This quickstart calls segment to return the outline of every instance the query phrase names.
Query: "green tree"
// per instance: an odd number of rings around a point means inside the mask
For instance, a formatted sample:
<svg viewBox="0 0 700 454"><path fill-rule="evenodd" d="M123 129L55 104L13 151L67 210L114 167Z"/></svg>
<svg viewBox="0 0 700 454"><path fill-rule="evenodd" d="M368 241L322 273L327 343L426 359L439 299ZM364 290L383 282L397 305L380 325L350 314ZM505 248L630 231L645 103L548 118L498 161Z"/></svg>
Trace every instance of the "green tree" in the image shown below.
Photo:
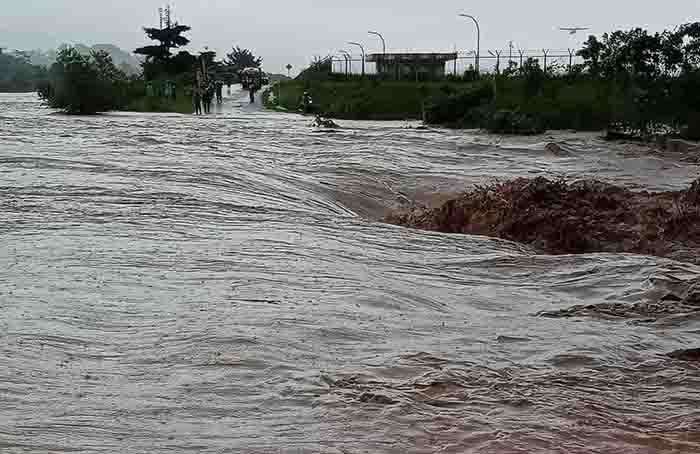
<svg viewBox="0 0 700 454"><path fill-rule="evenodd" d="M686 24L680 27L677 33L679 42L681 47L681 52L683 56L683 60L682 64L684 71L688 72L692 71L700 66L700 22Z"/></svg>
<svg viewBox="0 0 700 454"><path fill-rule="evenodd" d="M331 73L332 75L332 57L330 56L323 58L315 56L309 67L303 70L296 78L300 80L319 80L328 78Z"/></svg>
<svg viewBox="0 0 700 454"><path fill-rule="evenodd" d="M59 109L71 114L92 114L112 110L120 106L122 85L127 81L126 75L115 66L110 56L105 52L93 52L89 55L83 55L77 49L71 47L60 50L56 62L52 65L49 75L49 82L39 89L39 94L51 107Z"/></svg>
<svg viewBox="0 0 700 454"><path fill-rule="evenodd" d="M227 54L224 63L227 66L234 72L238 74L244 69L249 67L258 68L261 66L263 59L254 55L249 49L242 49L237 46L233 48L232 52Z"/></svg>
<svg viewBox="0 0 700 454"><path fill-rule="evenodd" d="M160 62L168 60L172 56L171 49L186 46L191 42L187 37L182 35L191 30L191 27L183 25L176 24L162 29L158 28L144 28L144 31L150 40L159 41L160 45L154 45L137 48L134 53L146 56L147 61L151 61Z"/></svg>
<svg viewBox="0 0 700 454"><path fill-rule="evenodd" d="M583 48L576 54L584 59L584 66L593 76L599 76L601 72L601 55L604 49L604 45L596 36L592 35L583 43Z"/></svg>

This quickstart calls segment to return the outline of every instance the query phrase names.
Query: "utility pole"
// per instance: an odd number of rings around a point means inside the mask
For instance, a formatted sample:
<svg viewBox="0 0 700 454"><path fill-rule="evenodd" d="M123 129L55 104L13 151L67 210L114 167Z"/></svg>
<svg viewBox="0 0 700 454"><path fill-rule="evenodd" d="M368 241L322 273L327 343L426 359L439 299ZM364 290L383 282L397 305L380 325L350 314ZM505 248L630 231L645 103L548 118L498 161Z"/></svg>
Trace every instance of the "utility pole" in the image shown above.
<svg viewBox="0 0 700 454"><path fill-rule="evenodd" d="M457 74L457 61L458 53L456 44L454 44L454 51L455 55L454 66L454 75L456 78Z"/></svg>
<svg viewBox="0 0 700 454"><path fill-rule="evenodd" d="M384 38L379 32L373 31L368 31L369 34L375 35L379 37L382 43L382 67L385 63L386 55L386 43Z"/></svg>
<svg viewBox="0 0 700 454"><path fill-rule="evenodd" d="M364 78L365 74L365 50L361 43L354 42L349 42L347 43L356 46L357 46L361 49L362 59L362 75Z"/></svg>
<svg viewBox="0 0 700 454"><path fill-rule="evenodd" d="M478 22L474 16L466 14L461 14L458 16L471 19L475 23L477 30L477 48L475 62L477 73L480 73L480 27Z"/></svg>

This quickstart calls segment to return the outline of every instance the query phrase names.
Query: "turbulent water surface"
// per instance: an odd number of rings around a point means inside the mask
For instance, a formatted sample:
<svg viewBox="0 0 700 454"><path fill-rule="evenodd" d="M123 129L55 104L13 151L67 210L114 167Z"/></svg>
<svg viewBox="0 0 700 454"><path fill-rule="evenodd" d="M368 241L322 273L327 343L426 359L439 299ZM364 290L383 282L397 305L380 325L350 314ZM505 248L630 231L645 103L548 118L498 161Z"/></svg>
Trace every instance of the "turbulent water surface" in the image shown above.
<svg viewBox="0 0 700 454"><path fill-rule="evenodd" d="M332 132L309 128L309 118L263 111L230 100L215 114L204 117L132 114L68 117L44 109L33 95L0 95L0 451L4 453L589 453L700 453L700 371L694 365L667 359L665 352L699 345L700 317L674 317L642 325L623 320L540 318L536 313L581 304L640 301L662 280L699 277L700 268L663 259L628 255L538 256L526 247L494 239L413 231L376 222L390 210L432 200L474 184L519 176L596 177L639 189L681 189L696 176L696 168L670 157L605 144L590 136L562 134L550 139L507 139L452 131L409 129L405 123L341 122L343 129ZM540 142L557 140L561 151L550 154Z"/></svg>

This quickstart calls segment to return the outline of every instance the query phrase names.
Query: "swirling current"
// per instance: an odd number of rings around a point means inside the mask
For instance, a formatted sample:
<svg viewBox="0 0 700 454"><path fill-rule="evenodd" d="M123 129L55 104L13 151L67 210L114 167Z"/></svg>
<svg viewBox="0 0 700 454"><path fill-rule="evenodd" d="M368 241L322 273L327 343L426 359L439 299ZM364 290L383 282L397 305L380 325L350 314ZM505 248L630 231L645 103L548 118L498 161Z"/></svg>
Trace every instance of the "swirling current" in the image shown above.
<svg viewBox="0 0 700 454"><path fill-rule="evenodd" d="M538 317L537 312L598 303L639 301L662 280L700 277L697 266L651 257L619 254L543 257L527 247L496 239L415 231L380 223L385 214L415 203L433 203L472 184L515 177L543 175L601 179L637 189L660 190L682 189L697 176L697 166L670 156L603 142L592 135L562 133L546 138L522 139L417 127L406 122L341 122L342 130L326 131L310 127L308 118L249 107L234 96L210 116L121 113L84 117L65 116L44 108L33 94L0 96L0 453L150 453L700 453L700 369L665 356L670 351L699 345L700 317L672 317L646 324L590 318L555 319ZM557 141L563 153L549 154L542 141Z"/></svg>

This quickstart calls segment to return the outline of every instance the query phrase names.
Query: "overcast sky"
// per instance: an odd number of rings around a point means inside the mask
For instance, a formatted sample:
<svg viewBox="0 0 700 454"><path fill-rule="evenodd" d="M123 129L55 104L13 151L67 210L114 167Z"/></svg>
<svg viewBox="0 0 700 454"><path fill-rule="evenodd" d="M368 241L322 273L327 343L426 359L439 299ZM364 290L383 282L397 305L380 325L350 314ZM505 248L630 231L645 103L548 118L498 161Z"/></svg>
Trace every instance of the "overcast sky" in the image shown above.
<svg viewBox="0 0 700 454"><path fill-rule="evenodd" d="M637 0L572 0L488 1L442 0L429 2L414 0L247 0L173 0L174 19L191 26L191 50L198 51L207 46L221 54L235 44L249 48L264 58L264 68L270 72L284 72L283 67L290 62L297 70L317 55L326 55L342 48L351 49L345 42L352 40L363 42L370 53L381 49L378 39L367 34L368 29L376 29L384 34L389 50L452 50L455 45L462 51L475 48L475 29L471 23L457 17L458 12L473 14L479 19L482 31L482 49L507 48L509 39L522 49L564 49L580 44L586 34L572 37L558 30L558 26L587 26L596 34L620 28L639 26L655 31L696 20L700 14L700 0L672 0L662 3ZM129 51L147 43L141 30L142 26L158 26L158 9L166 0L0 0L0 47L15 49L55 48L62 43L112 44Z"/></svg>

